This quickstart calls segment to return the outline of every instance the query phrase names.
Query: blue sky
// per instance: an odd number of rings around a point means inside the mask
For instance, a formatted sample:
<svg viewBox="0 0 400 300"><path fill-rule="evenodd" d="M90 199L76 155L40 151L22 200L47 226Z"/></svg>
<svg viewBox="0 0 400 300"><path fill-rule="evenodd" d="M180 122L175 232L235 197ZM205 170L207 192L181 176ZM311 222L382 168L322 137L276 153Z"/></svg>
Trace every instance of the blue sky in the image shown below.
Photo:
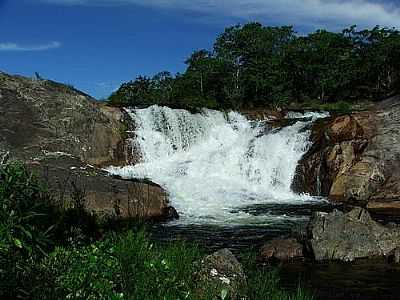
<svg viewBox="0 0 400 300"><path fill-rule="evenodd" d="M37 70L43 77L70 84L98 98L107 96L123 82L134 78L140 74L150 75L162 70L168 70L174 73L185 69L184 61L195 49L210 48L215 38L227 26L250 21L258 21L266 25L294 25L297 31L305 32L319 28L337 30L356 23L361 27L371 27L377 24L390 27L400 27L400 4L396 4L396 0L387 1L379 0L204 0L0 0L0 70L5 72L30 76Z"/></svg>

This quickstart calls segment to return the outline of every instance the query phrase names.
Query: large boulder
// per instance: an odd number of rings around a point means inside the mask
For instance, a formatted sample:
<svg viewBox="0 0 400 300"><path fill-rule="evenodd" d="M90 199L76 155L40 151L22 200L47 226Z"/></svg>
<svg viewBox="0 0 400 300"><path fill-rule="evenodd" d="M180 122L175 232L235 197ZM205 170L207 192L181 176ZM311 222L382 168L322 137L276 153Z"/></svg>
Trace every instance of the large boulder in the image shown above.
<svg viewBox="0 0 400 300"><path fill-rule="evenodd" d="M241 264L238 261L229 249L223 249L205 257L200 263L198 272L195 274L198 290L198 295L200 299L223 299L227 300L242 299L244 296L247 283L245 274Z"/></svg>
<svg viewBox="0 0 400 300"><path fill-rule="evenodd" d="M45 152L64 152L79 158L83 161L94 165L123 164L129 160L130 153L126 147L127 116L122 109L108 107L89 96L71 87L48 80L34 80L24 77L8 75L0 72L0 150L10 151L10 156L16 159L27 160L41 155Z"/></svg>
<svg viewBox="0 0 400 300"><path fill-rule="evenodd" d="M140 158L134 142L134 125L128 113L122 109L108 106L97 101L93 98L69 86L48 80L35 80L19 76L12 76L0 72L0 162L8 160L21 160L46 180L53 197L67 205L82 198L87 209L99 215L117 215L124 218L131 217L149 219L176 217L176 212L169 206L166 192L159 186L150 182L129 181L109 176L106 172L98 168L110 165L124 165L137 162Z"/></svg>
<svg viewBox="0 0 400 300"><path fill-rule="evenodd" d="M27 167L43 179L54 201L63 207L68 207L76 205L82 205L89 211L100 217L134 218L147 219L167 219L176 217L177 215L174 209L170 206L166 192L159 186L151 182L132 180L126 180L110 176L107 172L84 163L78 159L73 157L57 153L48 153L46 156L27 162Z"/></svg>
<svg viewBox="0 0 400 300"><path fill-rule="evenodd" d="M353 204L367 207L372 210L384 212L390 214L396 214L400 213L400 123L400 97L394 97L374 106L367 111L354 113L349 115L335 117L317 122L313 125L311 138L313 145L299 163L293 183L294 190L298 192L304 192L314 195L325 196L335 202Z"/></svg>
<svg viewBox="0 0 400 300"><path fill-rule="evenodd" d="M382 257L387 257L393 255L400 246L400 227L386 227L374 221L370 216L367 210L360 208L355 208L346 214L335 209L332 213L324 213L318 212L313 215L309 225L309 231L310 237L309 244L317 261L330 260L352 261L359 258Z"/></svg>

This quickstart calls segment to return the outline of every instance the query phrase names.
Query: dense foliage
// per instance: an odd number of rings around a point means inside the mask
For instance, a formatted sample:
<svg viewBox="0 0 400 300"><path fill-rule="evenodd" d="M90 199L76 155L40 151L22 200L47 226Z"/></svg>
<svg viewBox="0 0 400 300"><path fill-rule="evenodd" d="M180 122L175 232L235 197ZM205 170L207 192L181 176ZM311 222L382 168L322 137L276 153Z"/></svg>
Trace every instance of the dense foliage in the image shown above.
<svg viewBox="0 0 400 300"><path fill-rule="evenodd" d="M304 36L295 33L292 27L265 27L257 22L227 28L215 41L213 51L204 50L196 51L186 60L187 68L185 73L174 76L168 72L162 72L151 78L140 76L135 80L124 84L108 98L111 105L128 106L144 106L156 104L187 108L205 107L216 108L232 108L270 106L290 102L300 103L311 100L323 103L330 103L340 101L377 100L399 92L400 88L400 33L395 29L376 27L371 30L357 30L356 26L348 28L339 33L320 30Z"/></svg>
<svg viewBox="0 0 400 300"><path fill-rule="evenodd" d="M96 226L88 227L87 216L82 212L80 203L75 203L76 207L63 209L55 204L37 177L31 174L23 164L13 163L6 165L0 165L0 299L138 299L143 300L216 299L206 295L198 296L198 288L195 273L204 254L197 246L181 242L160 243L152 241L142 228L133 230L130 223L129 230L111 230L109 225L107 231L100 237ZM300 290L294 293L286 292L279 287L277 274L269 269L260 269L255 264L255 257L246 260L246 269L248 277L248 290L242 291L252 299L281 299L306 300L312 298ZM82 201L78 195L76 201Z"/></svg>
<svg viewBox="0 0 400 300"><path fill-rule="evenodd" d="M61 209L63 204L55 204L42 181L28 170L22 163L14 162L0 166L0 298L4 299L23 298L30 298L32 291L40 288L37 283L42 281L38 274L36 263L46 256L57 245L64 245L75 243L90 242L93 236L97 234L98 229L93 217L86 212L79 203L74 203L69 209Z"/></svg>

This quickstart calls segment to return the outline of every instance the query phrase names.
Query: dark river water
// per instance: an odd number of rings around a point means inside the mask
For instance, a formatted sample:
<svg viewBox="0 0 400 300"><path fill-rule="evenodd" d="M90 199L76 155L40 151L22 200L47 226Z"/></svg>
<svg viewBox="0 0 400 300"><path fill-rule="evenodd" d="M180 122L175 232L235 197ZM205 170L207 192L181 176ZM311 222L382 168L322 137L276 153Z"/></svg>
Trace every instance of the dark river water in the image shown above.
<svg viewBox="0 0 400 300"><path fill-rule="evenodd" d="M316 299L327 300L351 299L358 300L371 300L375 299L388 300L400 299L400 265L394 265L383 260L367 261L360 260L355 263L313 263L308 261L288 263L279 266L282 286L290 290L295 290L300 282L303 287L312 292ZM210 252L223 248L228 248L237 254L253 249L258 249L266 241L276 237L304 233L310 216L315 211L324 211L328 212L333 209L332 205L320 203L300 205L280 204L258 205L247 207L241 210L255 216L264 215L285 215L289 217L263 225L224 226L210 225L181 225L173 223L159 224L152 227L152 237L161 241L168 241L180 239L195 242ZM389 220L380 216L373 216L379 221L397 221L399 220Z"/></svg>

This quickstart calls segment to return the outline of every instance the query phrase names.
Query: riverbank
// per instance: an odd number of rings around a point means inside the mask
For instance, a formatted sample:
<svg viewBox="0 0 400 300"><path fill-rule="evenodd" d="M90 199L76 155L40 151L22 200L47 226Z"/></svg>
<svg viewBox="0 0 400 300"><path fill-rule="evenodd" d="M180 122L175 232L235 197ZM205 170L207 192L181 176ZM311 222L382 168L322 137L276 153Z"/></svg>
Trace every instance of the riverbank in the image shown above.
<svg viewBox="0 0 400 300"><path fill-rule="evenodd" d="M274 271L256 268L253 256L240 258L247 264L244 268L229 250L225 249L209 255L197 245L181 241L160 243L150 239L140 225L127 219L123 222L117 217L102 221L96 216L87 213L84 208L84 199L77 194L74 205L70 207L52 201L52 196L38 178L32 174L22 165L14 163L0 165L0 255L0 297L7 299L171 299L297 299L305 300L313 298L299 288L294 292L287 292L280 288L277 275Z"/></svg>
<svg viewBox="0 0 400 300"><path fill-rule="evenodd" d="M398 149L391 144L400 140L397 129L399 111L398 98L393 98L365 111L356 111L327 117L326 113L298 111L294 112L261 110L245 112L225 112L206 110L201 114L157 106L140 109L109 108L80 92L50 81L30 79L0 74L1 114L0 163L5 164L0 178L3 185L2 194L1 236L2 268L11 268L1 274L15 274L14 280L3 279L4 284L21 284L19 289L6 288L14 292L24 292L30 283L26 276L37 270L36 262L42 264L49 255L76 256L78 272L84 277L89 276L79 265L97 270L103 268L103 262L86 265L85 258L92 255L90 248L107 248L105 265L109 262L107 241L122 243L126 236L123 229L133 220L152 222L145 244L152 243L159 253L185 239L189 248L204 247L203 256L227 248L242 262L246 248L252 248L257 252L263 247L266 258L262 264L274 265L269 258L299 258L304 261L303 267L316 270L328 260L330 264L340 266L335 260L344 260L348 271L362 260L370 260L371 265L378 256L388 261L381 280L373 285L378 290L384 290L389 299L396 296L396 288L390 289L391 279L388 274L397 274L397 266L390 264L400 254L396 226L387 221L398 217ZM376 273L359 273L355 267L353 274L361 292L346 291L352 297L367 300L372 294L367 283ZM338 211L325 216L321 211L331 213L335 205L346 213L355 207L363 207L375 213L385 212L386 216L378 221L388 226L373 223L366 210L348 215ZM312 236L308 236L309 219L315 212L318 217ZM309 280L305 283L323 299L327 293L318 294L318 281ZM340 275L332 278L331 294L340 289ZM46 186L24 184L37 182L29 174L34 171ZM65 289L59 285L62 275L53 277L57 289ZM298 284L298 276L294 273L281 278L292 278ZM151 274L159 281L164 269L156 269L160 274ZM119 281L114 290L121 293L123 287ZM118 270L111 276L120 280L121 274ZM64 260L62 266L68 269L68 262ZM281 238L270 245L268 240ZM188 277L187 285L196 281ZM243 273L251 277L245 266ZM15 167L14 160L23 160ZM320 225L332 222L329 228ZM39 288L43 282L33 282Z"/></svg>

